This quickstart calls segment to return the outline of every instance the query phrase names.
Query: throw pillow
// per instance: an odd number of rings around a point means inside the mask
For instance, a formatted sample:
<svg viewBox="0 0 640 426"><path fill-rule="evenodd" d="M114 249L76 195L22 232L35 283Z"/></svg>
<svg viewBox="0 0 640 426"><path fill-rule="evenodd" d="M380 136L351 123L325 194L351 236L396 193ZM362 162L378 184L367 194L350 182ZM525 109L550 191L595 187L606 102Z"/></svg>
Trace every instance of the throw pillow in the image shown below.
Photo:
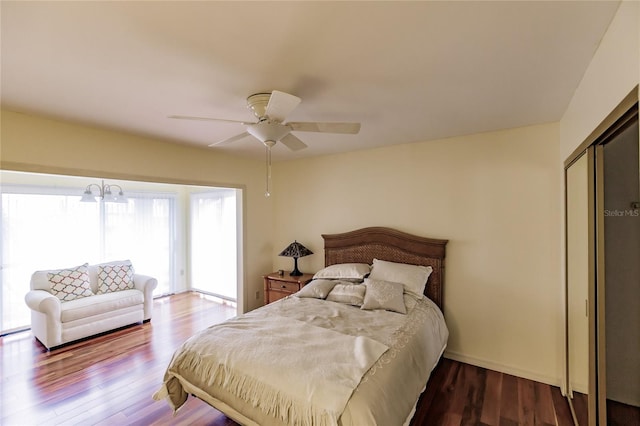
<svg viewBox="0 0 640 426"><path fill-rule="evenodd" d="M90 286L88 271L88 263L79 266L57 270L52 270L47 273L47 277L50 284L50 292L63 302L77 299L94 295Z"/></svg>
<svg viewBox="0 0 640 426"><path fill-rule="evenodd" d="M104 264L98 266L98 293L100 294L130 289L134 288L133 276L134 272L133 267L131 263L123 263L119 262L118 264Z"/></svg>
<svg viewBox="0 0 640 426"><path fill-rule="evenodd" d="M366 291L363 304L361 308L370 310L381 309L406 314L406 309L403 294L404 291L403 284L399 283L380 280L376 280L367 278L364 283L366 287Z"/></svg>

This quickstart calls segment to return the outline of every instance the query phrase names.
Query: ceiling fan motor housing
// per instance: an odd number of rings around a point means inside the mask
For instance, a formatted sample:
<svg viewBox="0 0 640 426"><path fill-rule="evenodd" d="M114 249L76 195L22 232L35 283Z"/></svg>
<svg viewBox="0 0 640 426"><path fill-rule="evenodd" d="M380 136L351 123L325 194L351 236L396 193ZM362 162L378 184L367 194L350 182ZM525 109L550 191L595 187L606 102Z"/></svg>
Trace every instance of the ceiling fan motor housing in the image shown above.
<svg viewBox="0 0 640 426"><path fill-rule="evenodd" d="M247 106L259 120L266 115L266 110L272 93L258 93L252 95L247 98Z"/></svg>

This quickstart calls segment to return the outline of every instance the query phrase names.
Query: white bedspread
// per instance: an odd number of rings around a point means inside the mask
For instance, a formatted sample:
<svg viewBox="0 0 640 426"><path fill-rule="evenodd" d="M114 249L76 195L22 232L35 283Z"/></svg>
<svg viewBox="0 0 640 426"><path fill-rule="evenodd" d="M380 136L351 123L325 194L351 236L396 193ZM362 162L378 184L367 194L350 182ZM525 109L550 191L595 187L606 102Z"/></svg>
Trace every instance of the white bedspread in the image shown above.
<svg viewBox="0 0 640 426"><path fill-rule="evenodd" d="M206 378L206 386L218 386L259 408L264 412L287 423L299 425L335 425L361 378L389 347L365 336L352 336L277 315L261 316L254 313L212 327L194 336L185 342L171 364L170 371L188 369L195 375ZM164 387L156 396L161 399L169 394ZM299 353L299 342L304 342L305 352Z"/></svg>
<svg viewBox="0 0 640 426"><path fill-rule="evenodd" d="M313 425L326 424L350 426L373 425L400 425L405 422L446 344L448 332L440 310L426 298L419 300L404 298L409 308L406 315L384 311L368 311L335 302L291 296L198 333L177 350L165 374L163 387L154 395L155 399L166 398L175 411L187 401L188 393L192 393L224 411L242 424L275 425ZM250 392L234 384L242 382L241 376L249 376ZM229 380L228 364L240 372ZM250 358L237 360L237 353L246 353ZM217 367L204 361L213 359L223 367ZM288 394L285 399L265 396ZM328 374L324 383L317 377ZM293 412L285 407L297 406Z"/></svg>

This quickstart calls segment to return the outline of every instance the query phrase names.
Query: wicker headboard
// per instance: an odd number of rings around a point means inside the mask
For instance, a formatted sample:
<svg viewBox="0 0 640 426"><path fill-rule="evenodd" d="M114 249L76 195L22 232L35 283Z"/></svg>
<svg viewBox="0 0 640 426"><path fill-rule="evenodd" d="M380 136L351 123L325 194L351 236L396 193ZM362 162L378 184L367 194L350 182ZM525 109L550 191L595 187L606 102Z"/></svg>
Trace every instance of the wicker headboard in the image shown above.
<svg viewBox="0 0 640 426"><path fill-rule="evenodd" d="M433 271L428 280L424 293L443 310L443 291L445 251L448 240L434 239L416 236L389 228L379 227L369 227L353 231L339 234L323 234L325 257L325 266L341 263L365 263L372 264L374 258L388 261L427 266L432 266Z"/></svg>

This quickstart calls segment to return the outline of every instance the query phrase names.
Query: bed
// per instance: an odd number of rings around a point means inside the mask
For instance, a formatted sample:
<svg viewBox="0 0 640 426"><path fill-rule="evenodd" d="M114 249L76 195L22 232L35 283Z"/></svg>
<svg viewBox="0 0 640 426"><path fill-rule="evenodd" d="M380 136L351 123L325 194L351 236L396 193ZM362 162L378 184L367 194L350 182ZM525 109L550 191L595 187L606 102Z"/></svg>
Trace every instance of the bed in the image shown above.
<svg viewBox="0 0 640 426"><path fill-rule="evenodd" d="M414 413L417 402L446 346L448 332L442 312L445 249L447 240L420 237L388 228L372 227L339 234L324 235L325 267L300 292L197 333L177 349L165 373L162 386L153 396L156 400L166 399L174 411L178 410L192 394L243 425L408 425Z"/></svg>

